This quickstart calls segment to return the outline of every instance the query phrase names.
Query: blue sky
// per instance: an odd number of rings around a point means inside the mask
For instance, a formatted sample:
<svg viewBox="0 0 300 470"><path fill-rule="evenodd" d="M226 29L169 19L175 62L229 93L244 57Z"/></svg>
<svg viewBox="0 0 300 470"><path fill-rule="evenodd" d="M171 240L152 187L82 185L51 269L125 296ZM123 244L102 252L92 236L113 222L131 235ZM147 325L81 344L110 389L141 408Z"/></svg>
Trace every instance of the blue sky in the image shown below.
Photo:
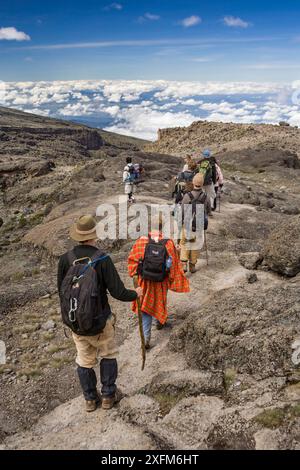
<svg viewBox="0 0 300 470"><path fill-rule="evenodd" d="M2 0L0 6L0 80L17 81L110 79L189 80L201 81L205 80L273 82L290 82L300 78L300 2L296 0L277 2L269 0L237 0L227 1L213 0L206 2L191 0L116 0L116 2L93 0L38 1L34 0Z"/></svg>

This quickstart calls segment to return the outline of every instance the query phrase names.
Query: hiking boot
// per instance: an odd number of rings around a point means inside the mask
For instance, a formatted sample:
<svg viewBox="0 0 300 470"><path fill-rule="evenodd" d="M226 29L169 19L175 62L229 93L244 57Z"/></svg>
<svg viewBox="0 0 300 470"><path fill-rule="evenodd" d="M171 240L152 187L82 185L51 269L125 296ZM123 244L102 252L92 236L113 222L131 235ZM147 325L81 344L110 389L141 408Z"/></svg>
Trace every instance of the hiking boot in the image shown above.
<svg viewBox="0 0 300 470"><path fill-rule="evenodd" d="M150 343L150 338L145 338L145 349L148 350L151 348Z"/></svg>
<svg viewBox="0 0 300 470"><path fill-rule="evenodd" d="M86 412L92 412L96 410L97 408L97 401L95 400L86 400L85 402L85 406Z"/></svg>
<svg viewBox="0 0 300 470"><path fill-rule="evenodd" d="M109 410L117 403L122 399L124 395L122 393L119 389L117 389L115 394L111 396L107 397L108 396L102 396L102 409L105 410Z"/></svg>
<svg viewBox="0 0 300 470"><path fill-rule="evenodd" d="M191 263L189 263L189 270L191 274L192 272L192 274L196 272L195 264Z"/></svg>
<svg viewBox="0 0 300 470"><path fill-rule="evenodd" d="M101 402L101 398L99 394L97 394L97 398L94 400L85 400L86 413L87 412L92 412L96 410L98 406Z"/></svg>
<svg viewBox="0 0 300 470"><path fill-rule="evenodd" d="M114 394L113 396L109 397L103 397L102 400L102 409L107 410L112 409L116 401L115 396Z"/></svg>

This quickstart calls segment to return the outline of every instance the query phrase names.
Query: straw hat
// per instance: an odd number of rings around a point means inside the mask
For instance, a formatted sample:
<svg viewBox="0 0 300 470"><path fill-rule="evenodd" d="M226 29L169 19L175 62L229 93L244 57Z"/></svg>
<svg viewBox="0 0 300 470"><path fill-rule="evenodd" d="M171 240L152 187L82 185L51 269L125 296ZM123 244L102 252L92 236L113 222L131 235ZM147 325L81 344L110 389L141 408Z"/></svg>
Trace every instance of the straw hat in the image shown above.
<svg viewBox="0 0 300 470"><path fill-rule="evenodd" d="M203 187L204 182L204 178L202 174L199 173L195 175L193 179L193 183L194 189L199 189Z"/></svg>
<svg viewBox="0 0 300 470"><path fill-rule="evenodd" d="M85 215L80 217L76 223L71 226L69 234L72 239L76 241L85 241L97 239L97 235L96 230L97 223L95 219L92 215Z"/></svg>

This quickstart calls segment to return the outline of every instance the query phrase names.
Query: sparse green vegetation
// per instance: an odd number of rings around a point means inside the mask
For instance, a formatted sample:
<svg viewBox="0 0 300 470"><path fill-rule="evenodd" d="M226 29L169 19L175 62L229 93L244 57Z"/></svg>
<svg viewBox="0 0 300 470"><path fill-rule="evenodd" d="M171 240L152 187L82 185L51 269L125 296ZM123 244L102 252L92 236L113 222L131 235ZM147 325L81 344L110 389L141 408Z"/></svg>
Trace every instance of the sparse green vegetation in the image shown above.
<svg viewBox="0 0 300 470"><path fill-rule="evenodd" d="M52 359L49 363L50 366L54 368L58 368L58 369L62 367L67 364L71 363L73 360L73 358L71 358L64 356L66 357L56 358Z"/></svg>
<svg viewBox="0 0 300 470"><path fill-rule="evenodd" d="M12 276L10 276L11 281L17 281L15 282L21 281L24 277L24 272L18 271L14 273L13 272Z"/></svg>
<svg viewBox="0 0 300 470"><path fill-rule="evenodd" d="M232 368L227 368L229 369L225 369L224 374L224 386L226 391L228 391L233 383L234 383L237 373L237 371L236 370Z"/></svg>
<svg viewBox="0 0 300 470"><path fill-rule="evenodd" d="M34 320L38 321L39 319L39 315L36 313L34 312L30 312L32 313L24 313L23 316L24 320L31 320L35 321Z"/></svg>
<svg viewBox="0 0 300 470"><path fill-rule="evenodd" d="M267 428L275 429L283 425L285 421L287 422L292 419L300 417L300 403L293 405L288 405L282 408L276 408L265 410L261 413L254 417L254 421L259 424Z"/></svg>
<svg viewBox="0 0 300 470"><path fill-rule="evenodd" d="M296 417L300 417L300 403L295 404L297 405L292 405L290 408L290 412L291 416Z"/></svg>
<svg viewBox="0 0 300 470"><path fill-rule="evenodd" d="M44 216L42 212L38 212L34 214L30 217L30 218L28 222L31 227L33 227L42 223Z"/></svg>
<svg viewBox="0 0 300 470"><path fill-rule="evenodd" d="M274 429L279 427L283 424L285 416L285 412L284 409L278 408L273 408L275 409L265 410L254 418L254 421L266 428Z"/></svg>
<svg viewBox="0 0 300 470"><path fill-rule="evenodd" d="M66 345L56 345L52 346L48 348L47 347L47 352L51 354L53 354L68 349L68 346Z"/></svg>
<svg viewBox="0 0 300 470"><path fill-rule="evenodd" d="M36 365L37 365L38 368L40 368L48 365L49 363L50 362L46 359L42 359L38 361Z"/></svg>
<svg viewBox="0 0 300 470"><path fill-rule="evenodd" d="M22 228L26 226L27 225L27 221L26 217L22 214L19 219L18 222L19 229L20 228Z"/></svg>
<svg viewBox="0 0 300 470"><path fill-rule="evenodd" d="M32 276L36 276L40 274L40 269L36 267L37 268L33 268L31 272L31 274Z"/></svg>
<svg viewBox="0 0 300 470"><path fill-rule="evenodd" d="M49 341L53 339L55 337L55 333L51 332L44 332L42 336L44 337L42 338L46 341Z"/></svg>
<svg viewBox="0 0 300 470"><path fill-rule="evenodd" d="M160 406L160 410L163 416L167 415L176 404L181 400L187 396L185 391L183 391L177 394L170 394L159 392L152 395L153 398L158 402Z"/></svg>
<svg viewBox="0 0 300 470"><path fill-rule="evenodd" d="M13 332L19 334L27 333L31 333L38 330L39 328L39 324L37 323L27 323L29 324L21 325L20 325L13 327Z"/></svg>
<svg viewBox="0 0 300 470"><path fill-rule="evenodd" d="M25 376L33 378L38 377L42 375L42 371L41 370L37 368L33 368L27 367L28 368L20 369L17 374L19 376Z"/></svg>
<svg viewBox="0 0 300 470"><path fill-rule="evenodd" d="M1 374L5 373L8 369L13 370L14 370L14 366L7 364L3 365L0 365L0 374Z"/></svg>

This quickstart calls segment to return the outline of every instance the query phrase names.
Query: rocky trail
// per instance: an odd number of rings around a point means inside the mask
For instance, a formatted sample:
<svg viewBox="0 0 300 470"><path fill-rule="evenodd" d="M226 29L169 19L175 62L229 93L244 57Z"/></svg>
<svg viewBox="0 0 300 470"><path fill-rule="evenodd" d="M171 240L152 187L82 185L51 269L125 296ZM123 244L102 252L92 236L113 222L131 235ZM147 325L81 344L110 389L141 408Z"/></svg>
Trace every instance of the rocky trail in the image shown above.
<svg viewBox="0 0 300 470"><path fill-rule="evenodd" d="M4 441L3 449L141 449L212 448L219 445L214 433L220 422L227 419L231 412L233 416L241 414L236 424L240 424L240 420L249 421L263 409L268 401L272 402L270 392L266 392L255 401L249 403L245 406L229 406L224 373L193 368L183 354L170 349L170 337L193 311L201 313L201 308L221 291L234 288L251 289L251 285L247 283L247 269L240 265L235 254L230 252L222 253L209 250L209 267L203 252L195 275L188 274L191 284L191 292L185 295L169 292L169 308L171 316L168 326L161 331L153 331L153 346L147 354L145 370L141 372L140 342L136 324L120 348L118 385L124 396L115 409L108 411L99 410L89 415L84 410L82 396L69 401L42 417L30 431L12 436ZM257 431L251 439L246 430L238 429L243 435L239 437L238 446L242 448L263 448L270 445L275 445L276 435L273 431ZM208 231L208 239L213 244L213 236L218 237L224 222L231 214L253 208L225 203L220 214L215 214ZM259 283L265 287L283 282L276 274L262 271L259 275ZM165 202L156 198L154 202ZM237 378L230 379L238 383ZM131 315L127 307L128 317Z"/></svg>
<svg viewBox="0 0 300 470"><path fill-rule="evenodd" d="M289 127L197 122L188 128L160 130L158 142L150 143L70 123L0 108L0 339L6 343L7 363L0 366L0 447L7 449L300 449L300 444L300 209L299 130ZM111 300L112 309L117 315L116 336L120 349L118 385L124 395L114 410L86 414L76 374L74 344L64 335L56 289L57 257L72 246L68 233L69 226L80 214L94 212L103 203L117 205L123 192L122 171L127 156L144 165L146 176L137 193L137 202L170 204L169 183L182 164L181 156L191 153L196 156L200 149L209 145L219 156L225 175L225 183L220 213L216 213L210 220L207 236L209 259L208 267L203 251L195 274L191 277L191 294L169 294L170 321L165 329L153 332L153 346L147 354L146 369L142 372L137 320L127 304ZM131 287L126 261L132 240L105 240L102 247L111 255L126 286Z"/></svg>

